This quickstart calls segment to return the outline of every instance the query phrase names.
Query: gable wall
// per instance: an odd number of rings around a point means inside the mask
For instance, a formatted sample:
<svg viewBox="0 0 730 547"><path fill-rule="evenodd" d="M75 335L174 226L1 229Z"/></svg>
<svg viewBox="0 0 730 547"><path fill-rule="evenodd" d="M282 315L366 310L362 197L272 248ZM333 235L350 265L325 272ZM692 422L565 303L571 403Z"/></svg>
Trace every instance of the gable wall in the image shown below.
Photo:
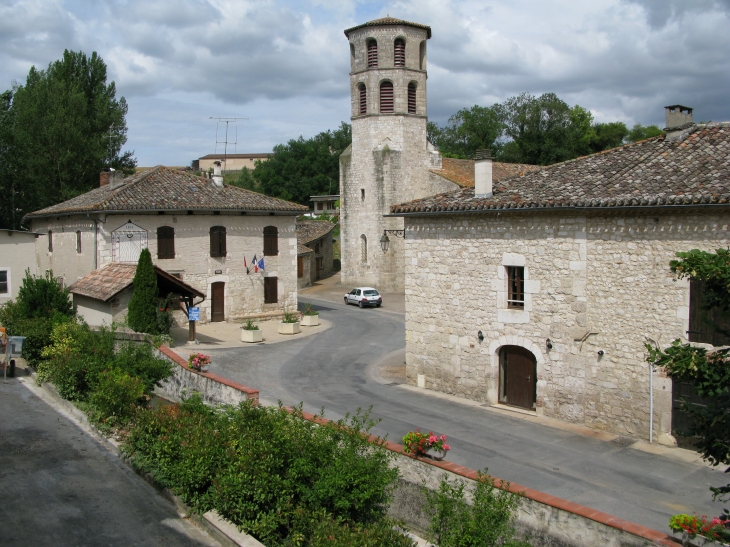
<svg viewBox="0 0 730 547"><path fill-rule="evenodd" d="M19 232L12 232L5 230L0 230L0 270L7 271L8 293L0 294L0 306L8 301L17 298L18 290L22 285L26 269L30 270L31 275L36 275L35 246L35 235Z"/></svg>
<svg viewBox="0 0 730 547"><path fill-rule="evenodd" d="M407 378L415 386L419 375L425 375L425 387L481 401L497 403L499 380L498 351L502 345L517 345L530 349L537 359L537 413L625 435L649 438L649 372L644 345L651 338L664 347L677 337L685 340L688 326L688 283L674 279L667 265L677 251L699 248L711 251L729 244L728 215L702 214L620 217L599 217L513 214L422 218L406 217L406 326ZM671 382L658 372L654 377L654 436L671 428ZM505 265L525 265L525 311L507 310ZM476 335L480 329L486 338L480 343ZM548 337L554 346L550 352L545 348ZM579 342L589 331L595 333Z"/></svg>

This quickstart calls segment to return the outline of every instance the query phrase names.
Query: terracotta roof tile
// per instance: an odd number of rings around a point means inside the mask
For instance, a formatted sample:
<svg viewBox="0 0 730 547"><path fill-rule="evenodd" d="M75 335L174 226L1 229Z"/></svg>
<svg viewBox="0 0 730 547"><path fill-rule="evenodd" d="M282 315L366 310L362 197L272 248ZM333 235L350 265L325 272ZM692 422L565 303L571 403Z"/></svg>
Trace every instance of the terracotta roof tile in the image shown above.
<svg viewBox="0 0 730 547"><path fill-rule="evenodd" d="M444 158L442 160L442 170L432 169L431 172L440 176L462 187L474 187L474 160L468 159ZM492 166L493 174L493 181L498 181L505 178L513 176L521 176L527 173L539 170L542 166L523 164L517 164L498 162L493 162Z"/></svg>
<svg viewBox="0 0 730 547"><path fill-rule="evenodd" d="M299 213L307 211L308 207L230 185L217 188L211 180L162 166L158 166L150 170L140 172L125 178L122 184L114 186L110 184L95 189L64 202L26 215L26 219L43 216L105 211L126 212L155 211L159 210L172 211L192 210L207 211L215 210L226 211L257 211L266 212L275 211Z"/></svg>
<svg viewBox="0 0 730 547"><path fill-rule="evenodd" d="M427 32L427 38L431 38L432 35L430 26L398 19L387 16L387 17L374 20L355 26L345 30L344 33L348 38L350 32L363 28L375 26L409 26L426 30Z"/></svg>
<svg viewBox="0 0 730 547"><path fill-rule="evenodd" d="M661 136L569 161L549 166L520 177L507 177L494 186L494 195L490 198L476 198L472 187L392 206L392 214L548 208L623 207L712 204L730 204L730 122L695 124L686 131L686 139L674 141Z"/></svg>
<svg viewBox="0 0 730 547"><path fill-rule="evenodd" d="M304 245L300 244L298 244L297 250L298 256L304 255L307 254L312 253L315 251L314 250Z"/></svg>
<svg viewBox="0 0 730 547"><path fill-rule="evenodd" d="M322 237L334 230L335 224L322 220L305 220L303 221L297 221L296 228L298 244L305 245Z"/></svg>

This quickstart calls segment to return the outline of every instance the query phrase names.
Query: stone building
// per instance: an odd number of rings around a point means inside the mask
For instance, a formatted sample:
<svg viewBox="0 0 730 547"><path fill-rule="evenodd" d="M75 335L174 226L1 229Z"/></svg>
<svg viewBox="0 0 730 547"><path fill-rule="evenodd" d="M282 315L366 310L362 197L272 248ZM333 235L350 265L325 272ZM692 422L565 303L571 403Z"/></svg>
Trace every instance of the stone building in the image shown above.
<svg viewBox="0 0 730 547"><path fill-rule="evenodd" d="M730 123L693 124L690 109L680 125L675 118L677 107L667 107L667 135L555 165L495 183L490 177L491 160L485 156L476 160L476 186L393 206L391 218L405 221L406 375L410 384L585 425L624 435L673 443L671 432L678 414L672 405L678 389L661 371L651 371L646 361L646 343L667 347L673 340L711 342L700 323L698 287L674 278L668 267L676 252L697 249L713 251L730 243Z"/></svg>
<svg viewBox="0 0 730 547"><path fill-rule="evenodd" d="M334 272L333 253L333 242L332 233L335 227L333 223L321 220L301 220L296 222L297 238L299 245L297 271L299 289L310 286L317 280L331 276Z"/></svg>
<svg viewBox="0 0 730 547"><path fill-rule="evenodd" d="M36 275L35 246L36 234L25 231L2 229L0 233L0 306L10 300L15 299L24 279L26 270L32 275Z"/></svg>
<svg viewBox="0 0 730 547"><path fill-rule="evenodd" d="M404 290L404 242L402 238L403 222L401 218L386 216L392 205L444 192L454 191L469 182L461 179L459 161L447 161L427 140L427 40L431 38L431 30L428 26L387 17L362 24L344 31L350 46L351 69L350 73L352 144L340 157L340 202L342 285L373 285L385 292ZM383 237L389 240L387 253L380 250ZM512 166L505 169L518 169L525 166Z"/></svg>
<svg viewBox="0 0 730 547"><path fill-rule="evenodd" d="M267 161L272 154L270 153L241 153L219 154L209 154L198 159L193 162L193 168L202 171L208 171L214 168L216 162L221 162L223 171L239 171L245 168L253 170L257 161Z"/></svg>
<svg viewBox="0 0 730 547"><path fill-rule="evenodd" d="M27 215L25 219L40 235L35 241L37 271L53 270L54 274L71 284L110 263L117 262L135 264L143 247L149 248L155 265L182 280L206 296L201 306L201 321L220 321L257 316L275 315L297 306L297 245L295 220L307 207L232 186L224 186L219 176L208 179L159 166L123 179L118 172L101 173L100 187L67 201ZM265 258L265 270L256 273L244 265L244 256L250 262L254 255Z"/></svg>

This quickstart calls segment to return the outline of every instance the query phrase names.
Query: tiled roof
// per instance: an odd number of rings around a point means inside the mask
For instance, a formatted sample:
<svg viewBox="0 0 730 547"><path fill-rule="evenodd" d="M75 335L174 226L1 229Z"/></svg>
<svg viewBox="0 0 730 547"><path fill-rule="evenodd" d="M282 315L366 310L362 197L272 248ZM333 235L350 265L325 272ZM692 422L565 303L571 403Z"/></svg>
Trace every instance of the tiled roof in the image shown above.
<svg viewBox="0 0 730 547"><path fill-rule="evenodd" d="M350 32L363 28L374 26L400 26L404 25L427 30L427 38L431 38L431 27L422 24L410 22L388 16L384 18L373 20L350 28L345 30L344 33L348 38Z"/></svg>
<svg viewBox="0 0 730 547"><path fill-rule="evenodd" d="M132 285L136 270L136 264L122 263L111 263L100 269L93 271L69 287L69 292L80 295L85 296L106 302L127 288ZM156 275L165 279L168 284L171 282L184 292L200 297L205 297L201 292L169 274L155 265Z"/></svg>
<svg viewBox="0 0 730 547"><path fill-rule="evenodd" d="M431 172L440 176L462 187L474 187L474 160L468 159L457 159L444 157L442 160L442 169L432 169ZM541 169L543 166L497 162L493 162L492 167L493 177L493 181L498 181L505 178L513 176L521 176L527 173Z"/></svg>
<svg viewBox="0 0 730 547"><path fill-rule="evenodd" d="M298 255L299 256L315 252L314 251L314 250L304 245L300 244L298 244L298 249L297 247Z"/></svg>
<svg viewBox="0 0 730 547"><path fill-rule="evenodd" d="M209 154L198 159L226 159L224 158L233 159L260 158L264 157L268 157L274 154L270 152L265 153L242 153L220 154Z"/></svg>
<svg viewBox="0 0 730 547"><path fill-rule="evenodd" d="M494 195L490 198L476 198L472 187L392 206L392 214L549 208L597 208L713 204L730 204L730 122L694 124L683 140L676 141L660 136L588 156L550 166L523 176L504 179L494 186Z"/></svg>
<svg viewBox="0 0 730 547"><path fill-rule="evenodd" d="M105 212L184 211L188 210L209 211L215 210L228 211L294 212L299 213L308 211L307 207L230 185L217 188L211 180L163 166L157 166L150 170L140 172L125 178L121 185L108 184L56 205L28 214L25 219L44 216L93 212Z"/></svg>
<svg viewBox="0 0 730 547"><path fill-rule="evenodd" d="M297 221L296 226L298 244L305 245L322 237L334 230L335 224L322 220L305 220L303 221Z"/></svg>

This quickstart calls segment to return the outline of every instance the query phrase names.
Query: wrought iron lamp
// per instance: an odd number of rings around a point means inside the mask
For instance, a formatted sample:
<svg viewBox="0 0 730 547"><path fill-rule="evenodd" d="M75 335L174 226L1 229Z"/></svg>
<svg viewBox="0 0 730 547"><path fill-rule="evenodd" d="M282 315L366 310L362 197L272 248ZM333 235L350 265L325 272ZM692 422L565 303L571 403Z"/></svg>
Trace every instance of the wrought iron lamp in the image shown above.
<svg viewBox="0 0 730 547"><path fill-rule="evenodd" d="M404 238L404 234L405 230L383 230L383 234L380 239L381 250L385 253L388 251L390 240L387 234L391 234L396 237L400 237Z"/></svg>

